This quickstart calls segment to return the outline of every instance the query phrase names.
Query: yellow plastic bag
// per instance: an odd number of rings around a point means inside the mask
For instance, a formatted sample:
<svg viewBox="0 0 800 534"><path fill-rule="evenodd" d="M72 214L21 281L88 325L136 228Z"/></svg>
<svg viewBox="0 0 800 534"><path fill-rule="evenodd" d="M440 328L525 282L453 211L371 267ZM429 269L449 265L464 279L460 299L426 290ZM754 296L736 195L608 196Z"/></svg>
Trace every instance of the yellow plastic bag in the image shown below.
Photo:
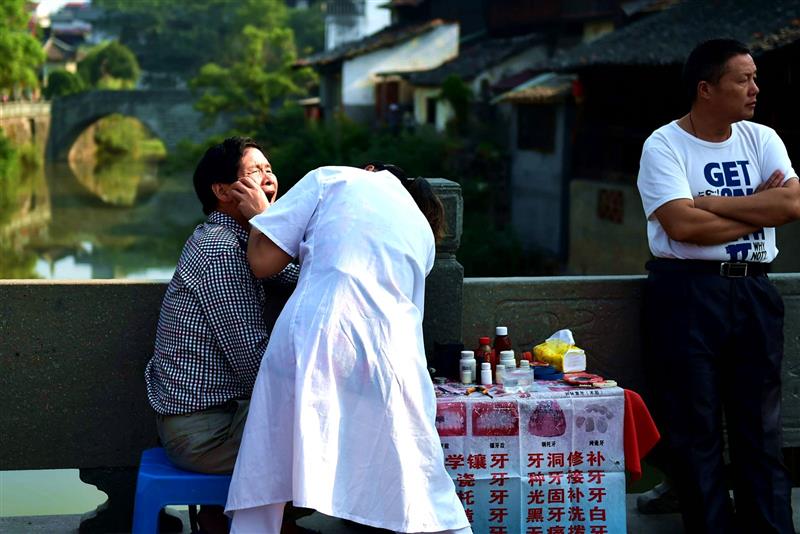
<svg viewBox="0 0 800 534"><path fill-rule="evenodd" d="M572 333L568 330L561 330L554 334L544 342L538 345L533 348L534 358L539 361L549 364L561 372L581 372L586 370L586 359L585 352L574 344Z"/></svg>

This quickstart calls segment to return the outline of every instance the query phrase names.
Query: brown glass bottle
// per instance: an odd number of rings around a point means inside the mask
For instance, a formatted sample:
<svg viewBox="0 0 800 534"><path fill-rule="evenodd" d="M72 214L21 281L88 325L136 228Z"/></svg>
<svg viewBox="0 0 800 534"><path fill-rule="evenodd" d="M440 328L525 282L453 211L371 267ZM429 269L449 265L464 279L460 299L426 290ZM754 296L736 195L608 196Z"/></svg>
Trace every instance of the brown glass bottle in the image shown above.
<svg viewBox="0 0 800 534"><path fill-rule="evenodd" d="M475 352L475 357L479 365L484 362L490 363L493 371L496 363L491 345L490 346L491 340L489 336L479 337L478 347Z"/></svg>
<svg viewBox="0 0 800 534"><path fill-rule="evenodd" d="M496 329L496 335L494 341L493 348L494 358L495 362L493 366L499 361L499 356L502 351L509 350L513 350L511 341L508 335L508 331L506 326L498 326Z"/></svg>

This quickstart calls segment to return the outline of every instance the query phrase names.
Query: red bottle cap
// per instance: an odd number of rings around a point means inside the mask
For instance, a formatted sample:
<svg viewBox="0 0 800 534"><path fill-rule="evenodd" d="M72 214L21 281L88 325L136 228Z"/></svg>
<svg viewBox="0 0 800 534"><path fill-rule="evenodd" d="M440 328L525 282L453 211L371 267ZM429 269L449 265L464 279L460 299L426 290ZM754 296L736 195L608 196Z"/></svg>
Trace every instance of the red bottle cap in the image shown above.
<svg viewBox="0 0 800 534"><path fill-rule="evenodd" d="M479 344L482 345L489 345L491 341L490 338L491 337L480 337L479 340Z"/></svg>

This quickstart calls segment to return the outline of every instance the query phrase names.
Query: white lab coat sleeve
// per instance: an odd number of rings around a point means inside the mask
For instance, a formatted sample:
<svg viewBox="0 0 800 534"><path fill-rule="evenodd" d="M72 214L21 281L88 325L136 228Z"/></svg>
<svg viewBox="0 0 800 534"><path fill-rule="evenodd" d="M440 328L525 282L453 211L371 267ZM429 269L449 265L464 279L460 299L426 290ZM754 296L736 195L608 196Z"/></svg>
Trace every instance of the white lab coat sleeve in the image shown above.
<svg viewBox="0 0 800 534"><path fill-rule="evenodd" d="M261 232L281 249L294 258L298 256L300 245L305 235L309 223L322 197L322 185L320 181L320 168L308 173L285 194L264 212L250 219L250 224Z"/></svg>

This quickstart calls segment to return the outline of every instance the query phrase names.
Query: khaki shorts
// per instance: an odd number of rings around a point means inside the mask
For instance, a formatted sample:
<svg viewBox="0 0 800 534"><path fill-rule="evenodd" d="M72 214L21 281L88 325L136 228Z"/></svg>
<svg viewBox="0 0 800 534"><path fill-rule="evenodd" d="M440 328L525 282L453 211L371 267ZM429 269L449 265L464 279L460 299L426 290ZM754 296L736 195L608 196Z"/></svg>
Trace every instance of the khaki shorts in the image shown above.
<svg viewBox="0 0 800 534"><path fill-rule="evenodd" d="M183 415L157 415L157 425L159 437L169 459L178 466L187 470L213 474L229 474L233 471L249 407L250 400L232 400L222 405Z"/></svg>
<svg viewBox="0 0 800 534"><path fill-rule="evenodd" d="M183 415L165 415L157 414L157 425L159 437L169 459L178 466L187 470L213 474L229 474L233 471L241 440L250 403L249 399L229 401L223 405ZM295 507L289 503L284 510L284 521L293 521L314 512L310 509Z"/></svg>

